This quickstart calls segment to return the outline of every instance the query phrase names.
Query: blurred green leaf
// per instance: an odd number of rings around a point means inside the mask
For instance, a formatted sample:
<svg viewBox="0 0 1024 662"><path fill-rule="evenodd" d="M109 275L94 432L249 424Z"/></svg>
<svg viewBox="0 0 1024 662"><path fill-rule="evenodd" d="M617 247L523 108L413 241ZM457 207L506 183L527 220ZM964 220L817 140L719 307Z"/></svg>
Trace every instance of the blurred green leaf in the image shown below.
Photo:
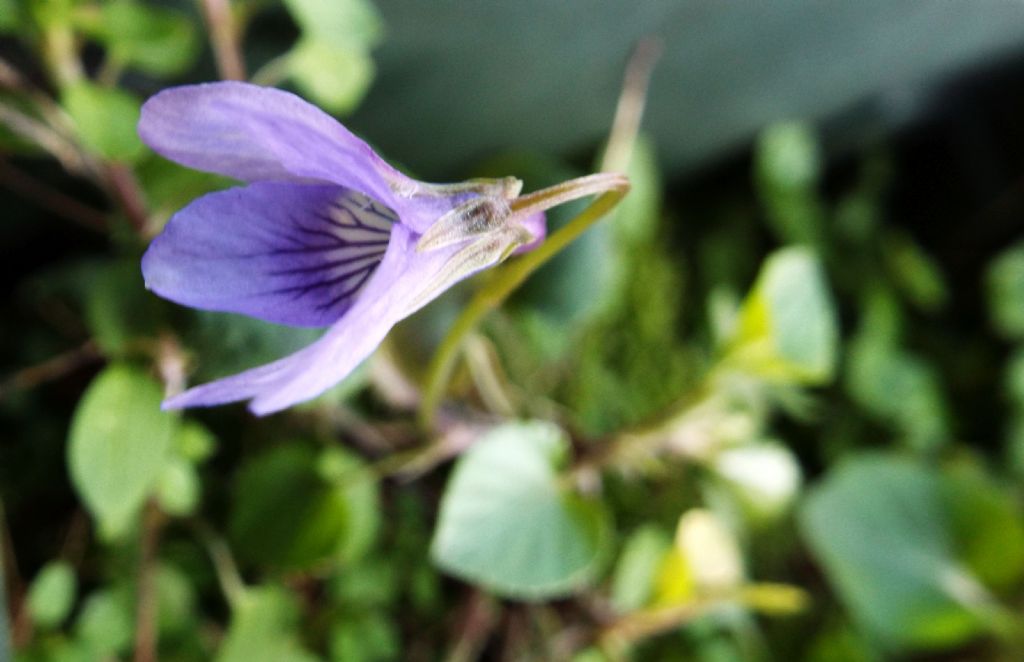
<svg viewBox="0 0 1024 662"><path fill-rule="evenodd" d="M250 590L244 595L242 601L233 612L230 627L216 658L216 662L315 662L318 658L301 648L297 634L298 609L294 598L281 587L267 586Z"/></svg>
<svg viewBox="0 0 1024 662"><path fill-rule="evenodd" d="M68 460L72 481L83 502L98 522L102 536L109 538L119 537L129 529L147 497L155 487L171 446L177 423L176 417L160 409L163 393L159 385L142 371L128 365L115 363L106 368L90 385L77 406L71 426L68 447Z"/></svg>
<svg viewBox="0 0 1024 662"><path fill-rule="evenodd" d="M653 245L637 251L631 258L615 307L589 325L572 346L574 356L566 375L569 379L564 397L575 418L574 423L591 436L610 434L631 426L642 425L665 413L692 384L698 371L680 336L680 328L684 312L686 279L678 260L664 246Z"/></svg>
<svg viewBox="0 0 1024 662"><path fill-rule="evenodd" d="M69 27L72 22L75 0L40 0L31 2L23 2L22 7L27 8L38 27L42 30L60 31Z"/></svg>
<svg viewBox="0 0 1024 662"><path fill-rule="evenodd" d="M377 44L382 36L382 24L379 15L371 0L334 0L330 2L319 0L285 0L285 5L304 33L330 41L341 43L361 44L370 47Z"/></svg>
<svg viewBox="0 0 1024 662"><path fill-rule="evenodd" d="M628 194L613 211L606 223L609 229L603 270L609 271L607 286L611 290L602 296L604 306L618 310L629 306L630 300L636 293L633 287L636 277L645 275L648 261L659 262L659 252L664 251L665 236L662 232L662 182L655 149L651 141L641 135L634 145L626 173L630 180L631 188ZM673 284L677 289L681 284L678 272L672 274L677 278ZM671 305L666 302L665 307L672 309Z"/></svg>
<svg viewBox="0 0 1024 662"><path fill-rule="evenodd" d="M288 55L288 66L289 74L301 91L322 107L335 114L346 114L352 111L364 97L374 77L375 67L368 51L360 45L341 45L318 38L302 37Z"/></svg>
<svg viewBox="0 0 1024 662"><path fill-rule="evenodd" d="M839 340L836 315L828 285L818 259L811 250L804 248L789 248L774 252L767 258L753 287L741 307L737 330L728 347L729 358L736 366L767 378L814 384L826 382L831 379L835 365Z"/></svg>
<svg viewBox="0 0 1024 662"><path fill-rule="evenodd" d="M986 629L987 594L969 570L956 559L949 521L944 507L941 480L937 474L910 461L882 456L870 456L844 462L820 484L812 488L800 513L801 530L814 555L857 621L885 646L898 649L935 648L960 644Z"/></svg>
<svg viewBox="0 0 1024 662"><path fill-rule="evenodd" d="M1024 409L1024 346L1017 348L1011 356L1007 363L1004 381L1006 394L1009 400L1015 408Z"/></svg>
<svg viewBox="0 0 1024 662"><path fill-rule="evenodd" d="M180 426L174 440L175 452L184 459L197 463L204 461L215 451L217 443L216 437L204 426L194 420L184 420Z"/></svg>
<svg viewBox="0 0 1024 662"><path fill-rule="evenodd" d="M156 580L158 606L159 630L162 636L172 636L180 633L196 621L196 591L190 578L183 570L166 563L162 563L157 567Z"/></svg>
<svg viewBox="0 0 1024 662"><path fill-rule="evenodd" d="M202 358L196 380L203 381L242 371L253 366L272 361L298 350L317 339L324 332L320 329L311 329L287 327L240 315L197 311L194 315L195 324L186 332L186 343L195 350Z"/></svg>
<svg viewBox="0 0 1024 662"><path fill-rule="evenodd" d="M1012 412L1006 425L1006 436L1004 454L1005 460L1011 473L1018 478L1024 478L1024 410L1018 409Z"/></svg>
<svg viewBox="0 0 1024 662"><path fill-rule="evenodd" d="M816 190L821 168L821 159L816 136L809 126L795 122L775 124L764 130L758 139L755 156L755 179L774 231L782 242L821 246L823 213Z"/></svg>
<svg viewBox="0 0 1024 662"><path fill-rule="evenodd" d="M385 606L397 596L399 590L397 568L391 559L383 559L374 557L363 558L359 563L342 568L329 584L332 599L338 604L347 608L361 609L367 607Z"/></svg>
<svg viewBox="0 0 1024 662"><path fill-rule="evenodd" d="M371 610L345 616L332 628L329 643L331 660L337 662L373 662L399 659L402 651L398 632L393 621L388 618L386 614Z"/></svg>
<svg viewBox="0 0 1024 662"><path fill-rule="evenodd" d="M0 0L0 33L16 32L21 26L22 17L16 0Z"/></svg>
<svg viewBox="0 0 1024 662"><path fill-rule="evenodd" d="M77 588L76 576L70 564L64 561L55 561L47 564L38 573L30 586L27 598L27 607L35 625L44 628L53 628L59 626L67 617L73 605Z"/></svg>
<svg viewBox="0 0 1024 662"><path fill-rule="evenodd" d="M104 3L97 8L90 6L80 7L76 14L76 22L79 28L104 43L109 51L108 55L124 65L155 76L167 77L183 73L194 61L198 53L199 44L194 23L187 15L172 10L141 3L134 0L112 0Z"/></svg>
<svg viewBox="0 0 1024 662"><path fill-rule="evenodd" d="M75 624L75 635L90 652L91 658L97 660L108 659L117 653L126 650L133 640L134 630L133 604L128 591L109 589L103 589L94 593L87 598Z"/></svg>
<svg viewBox="0 0 1024 662"><path fill-rule="evenodd" d="M1017 244L1003 252L990 264L987 275L987 292L990 311L995 329L1006 338L1015 339L1024 339L1024 243Z"/></svg>
<svg viewBox="0 0 1024 662"><path fill-rule="evenodd" d="M655 525L646 525L631 534L624 544L612 577L611 598L612 603L618 613L625 614L639 609L649 604L653 595L656 581L666 555L672 548L673 543L669 535Z"/></svg>
<svg viewBox="0 0 1024 662"><path fill-rule="evenodd" d="M198 506L201 488L199 477L192 463L180 458L170 458L165 464L157 480L155 495L160 507L168 514L173 516L182 517L192 514Z"/></svg>
<svg viewBox="0 0 1024 662"><path fill-rule="evenodd" d="M236 484L234 505L229 522L229 532L236 545L240 557L255 563L288 568L304 568L330 560L354 561L367 550L375 535L379 516L376 484L357 459L345 454L339 449L332 449L319 456L306 446L293 442L269 450L249 460L240 471Z"/></svg>
<svg viewBox="0 0 1024 662"><path fill-rule="evenodd" d="M131 349L132 342L142 338L152 338L156 336L161 314L160 301L146 290L138 261L134 259L107 262L97 266L88 281L88 287L85 291L85 318L92 335L107 355L122 355Z"/></svg>
<svg viewBox="0 0 1024 662"><path fill-rule="evenodd" d="M645 246L658 239L662 209L662 190L663 184L654 145L649 137L640 135L634 145L629 164L626 173L629 178L631 187L629 193L613 211L608 221L611 226L616 239L634 246Z"/></svg>
<svg viewBox="0 0 1024 662"><path fill-rule="evenodd" d="M774 185L788 190L805 189L816 185L820 176L821 160L817 139L812 128L799 122L786 122L773 125L764 130L759 138L757 146L758 165L762 176L769 179Z"/></svg>
<svg viewBox="0 0 1024 662"><path fill-rule="evenodd" d="M931 452L949 440L946 404L939 379L934 367L921 358L897 347L867 320L849 344L847 361L846 386L854 400L882 421L894 427L908 446L922 452Z"/></svg>
<svg viewBox="0 0 1024 662"><path fill-rule="evenodd" d="M934 260L916 243L909 236L896 232L888 232L883 239L883 252L893 277L894 284L902 290L911 303L926 312L935 312L945 306L948 298L947 286L942 272Z"/></svg>
<svg viewBox="0 0 1024 662"><path fill-rule="evenodd" d="M62 104L72 120L84 145L104 158L119 161L131 162L143 154L143 146L136 132L140 111L140 102L128 93L118 89L105 88L87 81L80 81L63 89L61 97Z"/></svg>
<svg viewBox="0 0 1024 662"><path fill-rule="evenodd" d="M828 625L816 634L806 653L807 662L881 662L882 658L874 648L851 625L843 621L835 625Z"/></svg>
<svg viewBox="0 0 1024 662"><path fill-rule="evenodd" d="M411 607L418 613L433 613L442 603L443 598L442 589L442 582L439 575L429 563L417 563L410 572L408 594Z"/></svg>
<svg viewBox="0 0 1024 662"><path fill-rule="evenodd" d="M227 188L237 183L233 180L222 176L190 169L152 153L148 153L135 165L135 171L153 216L160 219L165 219L195 199L207 193Z"/></svg>
<svg viewBox="0 0 1024 662"><path fill-rule="evenodd" d="M375 68L369 53L381 38L382 26L378 13L372 3L365 0L338 0L330 3L317 0L286 0L285 4L300 27L303 35L287 55L288 73L302 91L331 112L345 114L354 109L365 95L374 76Z"/></svg>
<svg viewBox="0 0 1024 662"><path fill-rule="evenodd" d="M860 247L874 237L878 227L881 223L881 214L880 206L874 191L865 192L855 191L839 202L836 208L833 222L837 233Z"/></svg>
<svg viewBox="0 0 1024 662"><path fill-rule="evenodd" d="M995 483L978 468L960 467L944 476L942 488L945 507L950 515L950 521L958 552L958 556L985 585L995 589L1008 589L1017 584L1024 575L1024 518L1019 505L1008 492Z"/></svg>
<svg viewBox="0 0 1024 662"><path fill-rule="evenodd" d="M346 531L337 551L341 558L350 563L359 560L368 552L375 542L380 524L379 488L375 474L362 460L350 452L339 447L333 447L323 450L317 460L319 474L327 483L344 495L347 508Z"/></svg>
<svg viewBox="0 0 1024 662"><path fill-rule="evenodd" d="M431 548L432 560L445 571L504 596L525 599L540 599L571 593L593 580L610 534L607 516L601 503L576 494L556 469L565 459L568 448L563 432L548 422L508 423L487 433L459 459L444 495Z"/></svg>
<svg viewBox="0 0 1024 662"><path fill-rule="evenodd" d="M591 646L573 655L570 662L610 662L610 658L597 646Z"/></svg>

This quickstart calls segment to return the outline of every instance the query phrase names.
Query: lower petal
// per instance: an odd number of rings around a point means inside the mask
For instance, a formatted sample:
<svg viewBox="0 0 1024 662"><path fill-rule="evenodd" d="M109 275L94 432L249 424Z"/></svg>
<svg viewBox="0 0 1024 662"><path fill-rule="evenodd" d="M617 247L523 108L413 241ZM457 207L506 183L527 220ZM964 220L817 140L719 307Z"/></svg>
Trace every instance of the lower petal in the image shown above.
<svg viewBox="0 0 1024 662"><path fill-rule="evenodd" d="M165 402L167 408L217 405L251 398L250 409L259 416L272 413L317 396L344 378L372 353L395 324L437 296L444 289L433 287L445 273L451 258L461 250L460 246L419 254L414 247L419 236L396 224L387 252L366 288L347 313L313 344L289 356L269 364L189 390Z"/></svg>

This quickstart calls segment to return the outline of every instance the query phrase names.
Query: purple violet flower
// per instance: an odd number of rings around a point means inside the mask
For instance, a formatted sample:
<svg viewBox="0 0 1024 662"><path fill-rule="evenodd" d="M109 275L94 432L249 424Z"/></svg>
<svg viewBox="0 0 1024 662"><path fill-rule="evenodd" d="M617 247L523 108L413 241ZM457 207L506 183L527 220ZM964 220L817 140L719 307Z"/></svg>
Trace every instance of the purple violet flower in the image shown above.
<svg viewBox="0 0 1024 662"><path fill-rule="evenodd" d="M369 146L328 115L290 93L235 81L173 88L155 95L143 105L138 134L156 152L183 165L243 180L249 184L203 196L174 215L143 257L142 269L147 287L162 297L196 308L239 313L290 326L330 326L319 340L286 358L190 389L165 401L164 408L207 406L249 399L251 411L262 416L313 398L344 378L379 345L391 328L458 281L540 241L546 232L543 212L512 213L509 203L520 194L521 181L511 178L439 186L410 179L383 161Z"/></svg>

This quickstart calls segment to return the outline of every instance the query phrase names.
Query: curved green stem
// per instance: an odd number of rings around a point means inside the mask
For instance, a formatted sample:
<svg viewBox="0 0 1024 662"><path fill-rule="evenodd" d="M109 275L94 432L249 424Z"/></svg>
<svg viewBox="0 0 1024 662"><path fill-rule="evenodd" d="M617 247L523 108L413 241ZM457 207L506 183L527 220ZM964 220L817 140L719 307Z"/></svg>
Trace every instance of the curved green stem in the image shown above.
<svg viewBox="0 0 1024 662"><path fill-rule="evenodd" d="M528 214L589 195L601 193L590 205L563 227L546 239L538 248L520 257L503 268L482 288L475 295L456 320L435 353L428 368L426 383L419 409L419 422L425 430L431 429L436 411L453 372L459 352L466 337L488 313L495 309L533 273L572 242L598 220L614 208L629 190L629 182L625 175L602 173L573 180L517 198L511 205L516 213Z"/></svg>

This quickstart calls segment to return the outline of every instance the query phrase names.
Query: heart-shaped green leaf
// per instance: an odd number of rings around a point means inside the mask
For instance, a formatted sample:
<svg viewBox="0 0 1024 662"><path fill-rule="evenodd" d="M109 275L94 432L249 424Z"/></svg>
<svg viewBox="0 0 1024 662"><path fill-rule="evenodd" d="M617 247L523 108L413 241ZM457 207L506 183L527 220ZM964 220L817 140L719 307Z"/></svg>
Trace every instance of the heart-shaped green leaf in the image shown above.
<svg viewBox="0 0 1024 662"><path fill-rule="evenodd" d="M562 431L551 424L534 422L507 424L490 431L461 458L447 487L432 545L432 558L443 570L506 597L537 599L570 593L592 579L599 566L608 533L608 523L602 503L578 495L558 472L558 464L566 457L567 443Z"/></svg>

